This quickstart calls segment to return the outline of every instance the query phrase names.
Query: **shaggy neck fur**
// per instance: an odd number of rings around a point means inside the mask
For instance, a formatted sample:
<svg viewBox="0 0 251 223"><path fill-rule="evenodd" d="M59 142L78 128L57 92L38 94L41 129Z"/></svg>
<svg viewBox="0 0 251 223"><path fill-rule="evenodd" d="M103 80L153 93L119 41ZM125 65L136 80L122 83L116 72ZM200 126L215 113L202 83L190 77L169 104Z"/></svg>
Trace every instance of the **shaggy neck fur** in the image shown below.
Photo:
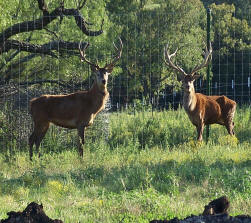
<svg viewBox="0 0 251 223"><path fill-rule="evenodd" d="M90 90L91 91L96 91L100 93L101 95L106 96L104 95L108 94L107 88L107 84L103 85L103 84L98 85L97 81L95 80Z"/></svg>
<svg viewBox="0 0 251 223"><path fill-rule="evenodd" d="M197 100L195 92L194 87L193 88L189 90L191 91L184 90L183 103L184 108L187 112L191 112L195 109L197 101Z"/></svg>

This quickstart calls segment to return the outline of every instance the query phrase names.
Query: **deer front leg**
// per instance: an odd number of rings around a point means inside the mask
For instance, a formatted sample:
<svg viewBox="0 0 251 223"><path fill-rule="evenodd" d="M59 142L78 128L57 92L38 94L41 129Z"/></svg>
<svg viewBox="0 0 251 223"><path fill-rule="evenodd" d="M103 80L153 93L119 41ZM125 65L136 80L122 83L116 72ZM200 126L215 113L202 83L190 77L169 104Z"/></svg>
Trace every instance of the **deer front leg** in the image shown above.
<svg viewBox="0 0 251 223"><path fill-rule="evenodd" d="M235 135L235 133L233 129L234 127L234 122L232 120L232 135Z"/></svg>
<svg viewBox="0 0 251 223"><path fill-rule="evenodd" d="M83 148L85 141L85 129L86 127L82 125L78 127L78 134L79 138L78 142L79 152L80 156L83 157Z"/></svg>
<svg viewBox="0 0 251 223"><path fill-rule="evenodd" d="M197 130L197 139L198 141L202 141L202 137L204 128L204 124L202 123L196 126Z"/></svg>
<svg viewBox="0 0 251 223"><path fill-rule="evenodd" d="M30 156L30 160L32 161L33 151L33 147L35 140L35 134L33 131L29 138L29 148L30 148L29 152Z"/></svg>

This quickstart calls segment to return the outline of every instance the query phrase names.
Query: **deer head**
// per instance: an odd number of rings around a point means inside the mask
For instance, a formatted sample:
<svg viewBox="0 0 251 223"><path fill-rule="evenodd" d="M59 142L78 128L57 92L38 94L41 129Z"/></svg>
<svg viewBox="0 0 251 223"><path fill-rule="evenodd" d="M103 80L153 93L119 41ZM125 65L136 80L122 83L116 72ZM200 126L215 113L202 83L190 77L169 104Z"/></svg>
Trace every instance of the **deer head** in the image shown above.
<svg viewBox="0 0 251 223"><path fill-rule="evenodd" d="M87 60L86 56L85 51L89 45L90 44L86 44L82 51L81 47L81 43L79 44L79 48L81 59L81 61L88 63L91 67L91 69L95 75L95 79L97 84L100 88L105 88L107 84L109 74L111 74L115 65L115 64L120 58L122 54L122 50L123 46L121 39L119 37L120 44L120 48L118 49L116 45L113 43L116 50L117 50L117 54L111 59L110 63L107 63L104 67L100 67L97 63L93 63L88 60Z"/></svg>
<svg viewBox="0 0 251 223"><path fill-rule="evenodd" d="M171 58L176 55L178 49L176 49L174 53L170 54L169 52L169 48L168 43L164 49L164 60L167 66L171 67L172 68L177 71L178 71L178 76L180 80L181 78L182 84L182 86L185 92L190 92L194 91L194 81L200 77L200 75L196 74L199 70L206 66L207 66L210 61L212 54L212 49L211 44L210 42L210 47L208 51L207 47L204 53L204 58L202 63L198 65L195 66L189 74L188 74L180 67L172 62Z"/></svg>

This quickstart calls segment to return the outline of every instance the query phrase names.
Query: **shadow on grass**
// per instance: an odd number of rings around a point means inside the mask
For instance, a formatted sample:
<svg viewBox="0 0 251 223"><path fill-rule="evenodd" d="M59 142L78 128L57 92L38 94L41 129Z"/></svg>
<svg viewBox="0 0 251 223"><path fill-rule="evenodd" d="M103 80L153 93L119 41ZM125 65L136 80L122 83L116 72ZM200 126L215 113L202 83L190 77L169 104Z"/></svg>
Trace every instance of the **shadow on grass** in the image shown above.
<svg viewBox="0 0 251 223"><path fill-rule="evenodd" d="M69 177L74 184L75 188L82 190L91 186L99 187L107 192L118 193L138 189L145 189L151 187L161 193L168 194L176 194L186 189L188 185L196 187L200 186L204 188L204 182L206 181L210 188L224 188L224 191L239 193L251 193L251 175L250 171L251 163L251 159L245 162L235 163L231 161L225 162L216 160L212 165L207 165L201 160L197 160L178 163L175 161L165 161L156 165L149 164L124 166L120 168L114 168L107 170L101 167L90 167L84 170L80 170L68 173L68 176L62 174L48 175L43 168L36 169L20 177L12 179L7 179L2 175L0 176L1 190L1 194L6 194L15 193L21 185L35 191L38 187L42 189L49 180L56 180L60 182L66 182Z"/></svg>

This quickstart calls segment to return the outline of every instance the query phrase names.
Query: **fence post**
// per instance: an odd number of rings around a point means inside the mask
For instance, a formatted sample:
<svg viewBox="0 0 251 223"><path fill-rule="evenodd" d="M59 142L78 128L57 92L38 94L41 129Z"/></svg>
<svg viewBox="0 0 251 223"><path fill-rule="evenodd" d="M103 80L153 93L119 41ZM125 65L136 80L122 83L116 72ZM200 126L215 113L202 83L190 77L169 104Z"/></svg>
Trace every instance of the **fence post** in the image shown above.
<svg viewBox="0 0 251 223"><path fill-rule="evenodd" d="M210 47L210 37L211 25L210 27L211 23L211 9L209 8L207 8L207 49L211 48ZM210 62L207 67L207 95L211 95L211 91L210 90L211 86L210 73ZM206 142L208 142L210 130L210 126L208 124L206 127Z"/></svg>

